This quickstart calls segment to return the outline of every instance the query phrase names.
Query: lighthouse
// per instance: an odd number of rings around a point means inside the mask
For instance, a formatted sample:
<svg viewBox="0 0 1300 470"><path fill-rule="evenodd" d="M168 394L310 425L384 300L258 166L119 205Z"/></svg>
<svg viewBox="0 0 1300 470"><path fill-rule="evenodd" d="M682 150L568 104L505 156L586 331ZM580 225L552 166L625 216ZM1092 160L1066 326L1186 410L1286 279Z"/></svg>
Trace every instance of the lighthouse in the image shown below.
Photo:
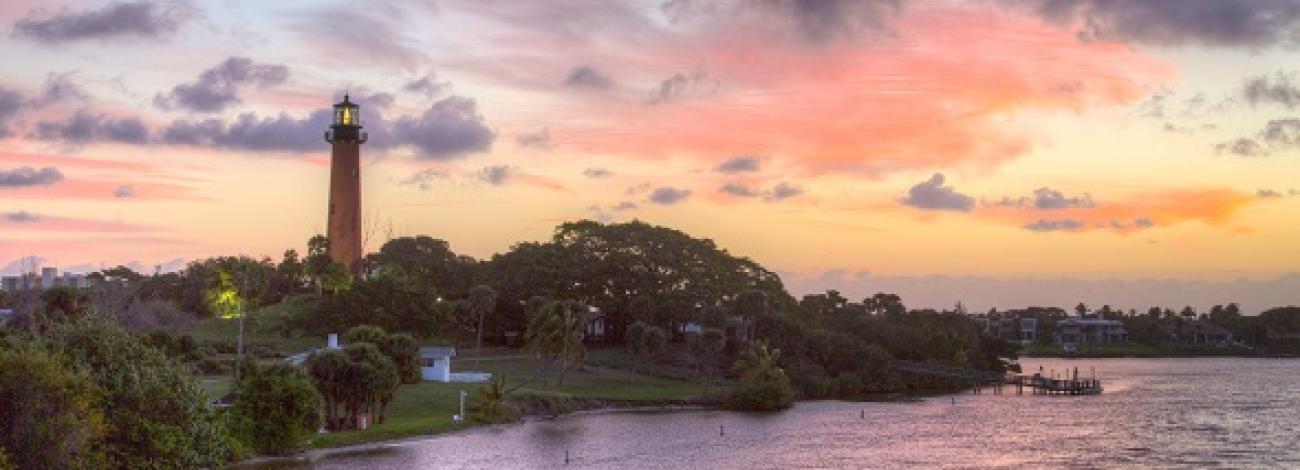
<svg viewBox="0 0 1300 470"><path fill-rule="evenodd" d="M367 141L367 133L363 131L359 115L359 107L345 95L343 101L333 105L333 121L329 129L324 132L324 139L332 145L330 172L330 191L328 205L327 237L330 243L329 254L333 260L345 264L356 278L362 275L361 259L362 255L361 220L360 145Z"/></svg>

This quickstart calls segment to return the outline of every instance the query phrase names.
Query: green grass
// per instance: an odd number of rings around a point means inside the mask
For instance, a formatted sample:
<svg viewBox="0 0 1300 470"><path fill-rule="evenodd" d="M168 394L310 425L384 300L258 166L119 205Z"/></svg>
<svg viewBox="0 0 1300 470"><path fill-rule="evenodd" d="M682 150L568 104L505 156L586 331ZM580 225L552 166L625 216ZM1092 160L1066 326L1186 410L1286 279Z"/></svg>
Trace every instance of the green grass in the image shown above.
<svg viewBox="0 0 1300 470"><path fill-rule="evenodd" d="M275 330L271 324L274 320L269 317L263 318L260 312L254 312L245 319L244 337L246 348L257 346L269 346L286 355L292 355L306 350L311 347L324 347L326 342L326 337L305 337L299 336L285 337ZM188 334L200 342L227 342L234 344L238 336L238 319L210 318L197 323L189 330L177 334Z"/></svg>
<svg viewBox="0 0 1300 470"><path fill-rule="evenodd" d="M464 389L469 395L466 406L470 408L482 384L422 382L418 384L400 386L389 406L384 423L365 430L343 431L320 436L311 443L312 448L327 448L421 435L428 435L470 427L475 424L454 424L450 418L459 411L458 392ZM589 367L584 370L569 371L562 387L558 382L558 373L551 373L544 382L535 380L519 391L563 396L652 403L699 398L702 388L698 383L650 376L623 370L598 367ZM473 359L453 360L453 371L483 371L505 375L509 389L533 376L535 361L521 358L486 358L476 363Z"/></svg>
<svg viewBox="0 0 1300 470"><path fill-rule="evenodd" d="M233 390L233 375L217 375L215 376L200 376L196 377L196 381L200 389L207 395L210 400L215 400L223 396Z"/></svg>

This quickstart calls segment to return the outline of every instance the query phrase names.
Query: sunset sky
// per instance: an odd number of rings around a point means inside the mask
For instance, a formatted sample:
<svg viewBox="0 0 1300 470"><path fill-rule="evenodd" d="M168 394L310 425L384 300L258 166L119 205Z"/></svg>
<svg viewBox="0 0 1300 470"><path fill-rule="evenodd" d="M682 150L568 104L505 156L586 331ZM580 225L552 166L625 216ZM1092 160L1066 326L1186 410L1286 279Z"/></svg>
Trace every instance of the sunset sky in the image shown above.
<svg viewBox="0 0 1300 470"><path fill-rule="evenodd" d="M899 291L910 304L943 307L960 300L979 308L1086 301L1139 308L1152 304L1239 302L1255 308L1300 302L1300 32L1300 2L1285 0L973 0L319 1L202 1L6 0L0 11L0 266L12 274L29 255L71 271L134 262L147 271L217 254L279 255L325 229L328 108L347 90L361 105L370 140L363 147L363 203L372 251L388 237L423 234L448 240L455 251L484 259L520 241L545 239L562 220L639 220L683 230L781 272L794 293L837 288L856 298L880 290Z"/></svg>

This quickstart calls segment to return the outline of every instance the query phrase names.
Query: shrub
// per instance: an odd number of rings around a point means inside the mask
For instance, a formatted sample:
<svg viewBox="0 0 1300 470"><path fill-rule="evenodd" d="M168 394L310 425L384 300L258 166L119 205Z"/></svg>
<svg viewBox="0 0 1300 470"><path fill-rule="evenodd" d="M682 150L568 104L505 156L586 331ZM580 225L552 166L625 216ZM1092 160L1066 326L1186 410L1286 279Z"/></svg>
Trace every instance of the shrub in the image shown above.
<svg viewBox="0 0 1300 470"><path fill-rule="evenodd" d="M478 391L477 399L472 408L472 417L476 422L485 423L504 423L518 421L521 417L520 411L506 400L505 381L503 376L497 376L488 384Z"/></svg>
<svg viewBox="0 0 1300 470"><path fill-rule="evenodd" d="M226 362L215 359L204 359L195 364L195 368L200 374L207 375L219 375L229 373L230 369Z"/></svg>
<svg viewBox="0 0 1300 470"><path fill-rule="evenodd" d="M743 382L734 389L729 396L727 404L728 408L739 411L771 411L788 408L793 404L793 393L788 383L773 381L758 381L756 382Z"/></svg>
<svg viewBox="0 0 1300 470"><path fill-rule="evenodd" d="M215 467L227 460L230 451L225 444L226 429L208 408L206 396L178 364L156 349L145 346L134 336L112 322L99 318L87 318L55 327L48 338L52 346L62 349L77 363L86 366L91 380L100 391L97 404L103 412L109 430L103 446L108 458L107 468L182 468Z"/></svg>
<svg viewBox="0 0 1300 470"><path fill-rule="evenodd" d="M99 468L106 465L102 442L106 432L102 413L97 403L98 393L85 371L71 368L41 347L32 344L12 349L0 349L0 468Z"/></svg>
<svg viewBox="0 0 1300 470"><path fill-rule="evenodd" d="M359 325L348 330L343 336L345 344L367 343L379 346L383 341L387 335L383 329L379 327L368 325Z"/></svg>
<svg viewBox="0 0 1300 470"><path fill-rule="evenodd" d="M267 367L250 366L239 385L240 393L231 414L236 434L258 452L266 454L281 454L299 449L305 445L321 426L321 399L314 388L310 378L298 368L283 364L278 364Z"/></svg>

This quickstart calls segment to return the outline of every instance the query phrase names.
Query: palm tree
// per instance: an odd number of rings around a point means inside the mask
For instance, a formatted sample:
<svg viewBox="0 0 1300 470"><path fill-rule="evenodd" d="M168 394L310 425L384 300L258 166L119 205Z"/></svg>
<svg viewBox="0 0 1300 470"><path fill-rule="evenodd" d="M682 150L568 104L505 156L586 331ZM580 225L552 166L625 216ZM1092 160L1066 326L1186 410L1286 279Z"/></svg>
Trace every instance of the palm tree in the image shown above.
<svg viewBox="0 0 1300 470"><path fill-rule="evenodd" d="M489 315L495 312L497 300L497 294L492 288L486 285L478 285L471 289L466 307L471 316L477 318L476 356L481 356L482 338L485 318Z"/></svg>
<svg viewBox="0 0 1300 470"><path fill-rule="evenodd" d="M785 382L787 378L785 372L777 363L782 353L779 349L770 349L765 341L756 341L750 348L744 352L733 367L742 381L755 382Z"/></svg>
<svg viewBox="0 0 1300 470"><path fill-rule="evenodd" d="M537 311L530 319L525 339L530 350L536 353L543 363L543 369L547 368L554 360L559 359L562 363L559 384L563 385L566 371L571 367L581 363L585 356L583 340L587 308L577 301L551 301Z"/></svg>

